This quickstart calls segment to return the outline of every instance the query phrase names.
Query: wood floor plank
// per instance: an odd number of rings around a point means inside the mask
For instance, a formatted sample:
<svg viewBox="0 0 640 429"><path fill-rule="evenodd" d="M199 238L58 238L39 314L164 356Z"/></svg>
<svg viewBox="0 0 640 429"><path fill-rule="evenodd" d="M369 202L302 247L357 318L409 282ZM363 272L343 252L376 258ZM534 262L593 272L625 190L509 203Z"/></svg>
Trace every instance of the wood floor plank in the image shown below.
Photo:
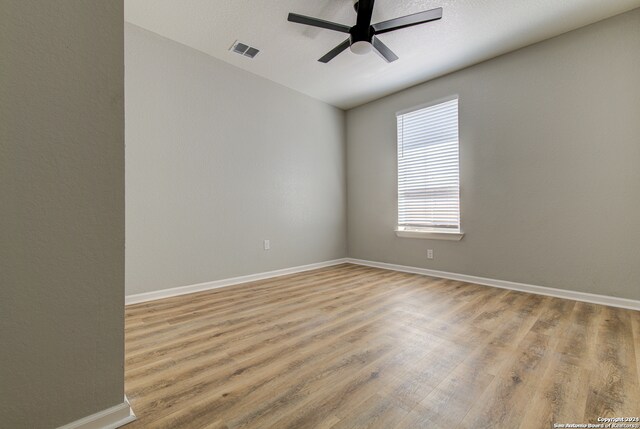
<svg viewBox="0 0 640 429"><path fill-rule="evenodd" d="M337 383L353 379L348 376L353 373L382 357L393 352L391 342L379 341L371 345L361 344L355 350L346 350L338 356L326 357L320 361L310 360L316 366L309 372L309 366L301 367L297 374L292 374L290 370L278 377L266 376L258 381L248 380L238 388L232 385L226 395L211 401L206 399L190 404L187 413L174 414L161 421L158 427L168 428L179 427L197 427L208 420L211 415L227 417L229 426L235 428L264 427L269 425L268 421L278 419L280 411L289 409L305 399L322 385L333 386ZM239 398L255 405L249 408L237 404Z"/></svg>
<svg viewBox="0 0 640 429"><path fill-rule="evenodd" d="M445 379L428 395L402 419L397 422L395 429L431 428L436 429L447 429L456 427L488 387L494 376L484 372L480 366L469 366L463 363L459 365L447 375Z"/></svg>
<svg viewBox="0 0 640 429"><path fill-rule="evenodd" d="M147 361L151 355L156 356L162 356L170 353L176 357L176 349L188 351L191 344L207 344L210 340L218 343L221 339L236 342L248 337L253 339L252 344L259 344L255 339L256 332L273 331L287 321L287 317L298 314L304 319L314 313L315 309L308 309L311 304L302 303L295 308L286 310L287 315L283 315L282 309L279 305L276 315L272 317L255 317L226 319L224 314L220 314L221 321L213 320L203 327L199 326L191 331L179 331L175 338L159 342L154 340L149 342L147 348L137 349L131 349L127 346L127 364L131 367L138 363ZM360 297L355 298L351 296L340 296L340 303L357 300L361 301ZM315 301L321 303L330 300L335 302L335 296ZM376 286L376 282L372 282L372 286ZM387 291L388 294L394 291Z"/></svg>
<svg viewBox="0 0 640 429"><path fill-rule="evenodd" d="M589 389L588 383L590 372L587 368L580 367L561 359L556 359L547 369L534 395L530 400L529 406L520 425L520 429L536 429L542 427L552 428L555 423L582 423Z"/></svg>
<svg viewBox="0 0 640 429"><path fill-rule="evenodd" d="M371 397L376 395L376 391L382 390L385 380L393 380L388 374L404 363L407 355L418 356L425 351L420 352L419 347L413 349L414 353L407 353L407 349L397 351L397 342L390 336L394 351L378 359L356 372L334 384L325 386L329 391L319 389L300 406L276 420L271 427L278 428L287 428L291 429L303 427L316 427L332 416L337 416L342 421L352 416L351 411L356 408L361 408L361 404L367 402ZM256 422L255 428L260 428L264 422Z"/></svg>
<svg viewBox="0 0 640 429"><path fill-rule="evenodd" d="M250 320L262 309L254 305L257 301L263 308L268 307L270 302L278 302L277 311L282 312L286 310L286 304L300 305L300 296L311 298L316 295L325 295L336 292L343 296L353 295L355 291L342 288L338 285L331 285L331 278L317 283L312 283L308 280L301 283L296 281L296 291L287 286L282 292L287 296L266 297L261 294L255 294L247 296L233 294L229 296L203 297L198 298L199 305L203 305L206 311L198 313L192 311L193 307L178 306L175 310L170 307L163 310L154 311L154 318L145 318L145 330L137 335L132 332L128 337L128 344L129 348L139 339L148 346L148 335L153 335L157 341L165 341L167 338L158 334L165 333L170 336L188 335L203 324L210 325L212 321L218 320L222 323L229 323L228 318L235 319L241 318ZM173 315L187 313L188 321L183 328L168 323L167 318ZM376 274L362 274L354 273L357 279L365 279ZM375 281L382 281L386 278L378 276ZM342 278L342 282L353 277L347 276ZM271 312L264 312L260 314L272 316ZM151 328L159 325L159 330ZM355 290L359 285L354 285Z"/></svg>
<svg viewBox="0 0 640 429"><path fill-rule="evenodd" d="M636 358L638 379L640 384L640 312L629 311L632 325L632 329L634 341L634 349Z"/></svg>
<svg viewBox="0 0 640 429"><path fill-rule="evenodd" d="M628 311L605 307L602 311L602 316L598 329L597 363L590 376L590 387L584 419L588 422L596 422L598 417L636 416L640 395L640 389L638 381L637 366L632 328L630 315Z"/></svg>
<svg viewBox="0 0 640 429"><path fill-rule="evenodd" d="M338 319L334 328L330 329L326 325L324 330L318 332L311 330L306 330L303 337L296 337L292 340L298 343L285 343L281 349L273 348L274 344L270 344L268 355L260 354L260 349L252 345L248 346L255 360L246 364L240 364L241 355L247 353L247 347L235 357L236 366L225 367L225 371L218 371L214 368L208 371L224 374L241 375L247 376L251 375L251 370L255 370L266 364L277 364L281 366L287 363L287 357L282 357L281 353L292 348L298 348L306 345L315 348L323 344L325 340L329 343L336 341L336 337L340 339L340 334L347 339L352 339L353 333L358 331L358 326L374 323L375 319L384 317L386 312L396 305L392 302L386 302L385 304L366 314L360 312L351 314L349 320ZM206 383L200 383L196 389L189 389L189 380L179 382L171 387L170 391L181 394L169 397L172 404L184 402L195 393L200 393L204 390L216 387L218 382L210 380ZM168 386L167 379L161 379L162 385L150 385L147 390L152 390L154 394L149 394L147 400L163 400L162 384ZM134 388L131 395L135 398L139 392ZM154 415L156 418L163 413L159 412L154 408ZM295 359L297 355L290 355L289 360ZM191 372L191 364L186 370ZM258 340L255 344L261 344ZM234 354L228 350L228 354ZM271 371L277 374L276 370ZM315 357L319 356L316 352ZM175 378L179 380L180 376Z"/></svg>
<svg viewBox="0 0 640 429"><path fill-rule="evenodd" d="M561 354L563 359L568 361L578 366L595 367L597 361L598 335L598 328L600 324L603 307L595 304L577 302L570 317L570 323L565 332L557 350Z"/></svg>
<svg viewBox="0 0 640 429"><path fill-rule="evenodd" d="M308 428L323 429L364 428L547 427L560 419L578 423L599 416L640 415L640 313L631 311L362 266L345 264L126 307L125 350L125 390L139 419L126 428L217 429Z"/></svg>
<svg viewBox="0 0 640 429"><path fill-rule="evenodd" d="M154 391L144 399L155 403L162 401L169 402L173 405L189 402L194 395L205 391L247 387L245 382L250 381L250 388L254 388L260 383L267 383L277 379L276 375L285 370L288 377L296 375L296 371L309 368L314 362L318 362L321 358L328 359L335 355L339 356L351 350L351 348L340 348L342 337L348 338L368 323L365 317L360 317L356 323L351 324L350 329L330 331L335 333L336 338L322 342L323 338L316 336L307 337L286 343L282 348L270 349L266 352L252 353L252 357L220 369L211 365L206 372L200 375L205 379L197 385L197 391L192 386L194 381L187 377L172 385L168 385L164 382L174 373L163 376L160 382L167 386L169 392L178 393L167 398L166 393L162 391L162 385L152 385L149 390ZM286 351L305 343L314 343L312 347L299 354L286 354ZM163 413L154 410L154 418L159 418ZM133 390L134 398L140 392ZM186 371L193 365L187 365ZM356 322L354 318L350 321Z"/></svg>
<svg viewBox="0 0 640 429"><path fill-rule="evenodd" d="M396 422L400 421L408 414L407 410L401 407L394 401L386 397L379 394L375 394L352 409L350 414L331 427L331 429L387 429L394 426Z"/></svg>
<svg viewBox="0 0 640 429"><path fill-rule="evenodd" d="M530 331L517 347L514 352L512 362L500 371L482 396L478 400L476 404L469 412L461 424L465 428L490 427L518 427L529 405L529 401L537 389L541 376L552 359L554 339L546 335Z"/></svg>

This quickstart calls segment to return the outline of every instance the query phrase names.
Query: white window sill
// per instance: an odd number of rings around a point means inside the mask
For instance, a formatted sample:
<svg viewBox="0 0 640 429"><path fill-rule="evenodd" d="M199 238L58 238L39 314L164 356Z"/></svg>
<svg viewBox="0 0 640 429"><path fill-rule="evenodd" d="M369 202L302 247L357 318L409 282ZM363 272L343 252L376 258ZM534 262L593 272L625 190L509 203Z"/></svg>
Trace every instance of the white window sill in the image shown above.
<svg viewBox="0 0 640 429"><path fill-rule="evenodd" d="M432 239L439 240L460 241L464 235L463 231L429 230L414 230L396 229L396 234L398 237L407 238Z"/></svg>

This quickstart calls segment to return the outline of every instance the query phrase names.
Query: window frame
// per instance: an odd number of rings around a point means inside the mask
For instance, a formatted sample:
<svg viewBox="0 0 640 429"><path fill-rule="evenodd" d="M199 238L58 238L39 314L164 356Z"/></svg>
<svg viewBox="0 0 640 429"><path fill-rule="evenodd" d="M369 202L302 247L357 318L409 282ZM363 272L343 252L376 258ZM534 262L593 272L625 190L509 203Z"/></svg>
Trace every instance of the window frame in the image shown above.
<svg viewBox="0 0 640 429"><path fill-rule="evenodd" d="M465 234L462 229L462 187L460 171L460 157L461 153L460 148L460 132L459 128L460 120L460 111L461 97L457 94L453 94L448 96L437 99L409 108L395 112L396 124L396 157L395 161L396 191L396 226L395 230L396 236L404 238L434 239L439 240L459 241L463 238ZM458 220L458 229L448 228L418 227L405 227L399 225L400 214L399 199L399 165L398 150L400 143L398 139L398 126L397 121L399 116L407 114L454 100L458 100L458 106L457 116L458 122L458 174L459 190L458 199L459 207Z"/></svg>

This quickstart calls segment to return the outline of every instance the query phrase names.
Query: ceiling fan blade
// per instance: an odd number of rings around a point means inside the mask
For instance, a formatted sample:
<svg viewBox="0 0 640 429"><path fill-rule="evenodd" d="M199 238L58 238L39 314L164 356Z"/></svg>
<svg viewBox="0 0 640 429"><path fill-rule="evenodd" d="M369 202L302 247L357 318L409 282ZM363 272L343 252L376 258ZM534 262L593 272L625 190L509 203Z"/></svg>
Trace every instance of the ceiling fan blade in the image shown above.
<svg viewBox="0 0 640 429"><path fill-rule="evenodd" d="M338 55L345 50L350 46L350 39L348 39L344 41L344 42L337 46L326 54L321 58L317 61L324 63L327 63Z"/></svg>
<svg viewBox="0 0 640 429"><path fill-rule="evenodd" d="M358 0L357 16L357 20L356 27L363 29L369 29L372 17L373 10L374 6L374 0Z"/></svg>
<svg viewBox="0 0 640 429"><path fill-rule="evenodd" d="M296 23L303 24L311 26L323 28L336 31L346 33L350 33L350 27L348 26L323 20L316 18L306 16L293 13L289 13L288 17L288 21Z"/></svg>
<svg viewBox="0 0 640 429"><path fill-rule="evenodd" d="M389 63L398 60L398 56L392 51L381 41L376 37L374 36L372 40L372 44L376 51Z"/></svg>
<svg viewBox="0 0 640 429"><path fill-rule="evenodd" d="M372 25L375 34L381 34L399 29L424 23L441 19L442 17L442 7L433 9L398 18L393 19L375 24Z"/></svg>

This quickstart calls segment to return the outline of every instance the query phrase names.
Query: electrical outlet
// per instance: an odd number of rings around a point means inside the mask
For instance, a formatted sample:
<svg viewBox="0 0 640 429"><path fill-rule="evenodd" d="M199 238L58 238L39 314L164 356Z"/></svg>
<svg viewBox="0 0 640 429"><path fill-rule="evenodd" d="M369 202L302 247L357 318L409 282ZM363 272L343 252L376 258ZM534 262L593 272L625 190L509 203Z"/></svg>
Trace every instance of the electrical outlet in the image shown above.
<svg viewBox="0 0 640 429"><path fill-rule="evenodd" d="M270 240L264 240L263 247L264 245L264 250L270 250Z"/></svg>
<svg viewBox="0 0 640 429"><path fill-rule="evenodd" d="M427 259L431 259L430 260L434 259L434 256L433 249L427 249Z"/></svg>

